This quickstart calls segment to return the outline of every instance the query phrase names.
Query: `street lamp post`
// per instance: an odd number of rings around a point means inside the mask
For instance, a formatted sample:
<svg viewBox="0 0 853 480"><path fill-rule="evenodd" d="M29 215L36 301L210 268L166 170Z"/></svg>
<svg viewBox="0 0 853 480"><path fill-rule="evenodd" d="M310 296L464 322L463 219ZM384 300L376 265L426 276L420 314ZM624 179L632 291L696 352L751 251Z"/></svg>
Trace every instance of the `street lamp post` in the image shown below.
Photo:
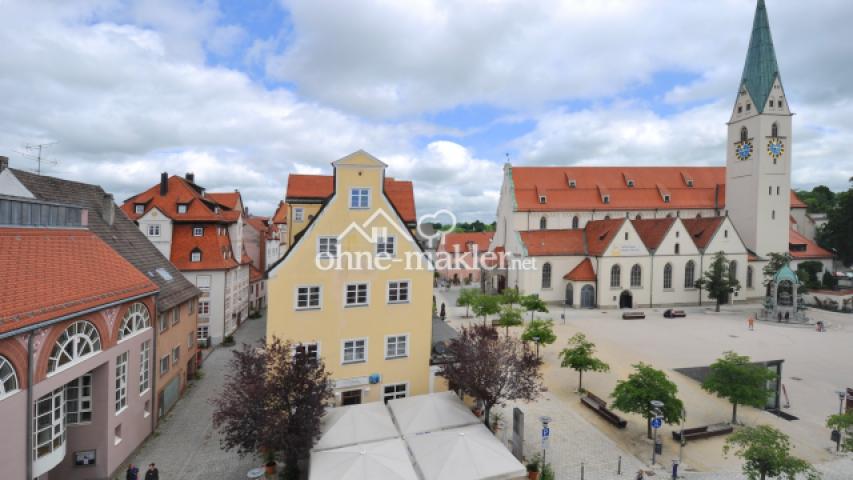
<svg viewBox="0 0 853 480"><path fill-rule="evenodd" d="M533 337L533 339L536 344L536 348L537 358L539 357L539 351L540 337L536 336L537 337Z"/></svg>
<svg viewBox="0 0 853 480"><path fill-rule="evenodd" d="M685 444L684 431L684 426L686 419L686 408L682 408L682 418L680 430L680 440L679 455L678 459L680 464L682 462L682 458L683 448Z"/></svg>
<svg viewBox="0 0 853 480"><path fill-rule="evenodd" d="M839 398L839 415L842 415L844 412L844 402L848 397L847 390L838 390L836 392ZM836 453L840 452L840 446L841 442L842 430L838 428L838 434L836 438Z"/></svg>
<svg viewBox="0 0 853 480"><path fill-rule="evenodd" d="M662 413L663 402L656 400L652 400L650 403L652 407L653 411L655 415L654 420L656 420L661 417ZM657 448L658 442L658 428L654 426L655 421L653 423L654 435L653 442L652 465L655 465L656 461Z"/></svg>

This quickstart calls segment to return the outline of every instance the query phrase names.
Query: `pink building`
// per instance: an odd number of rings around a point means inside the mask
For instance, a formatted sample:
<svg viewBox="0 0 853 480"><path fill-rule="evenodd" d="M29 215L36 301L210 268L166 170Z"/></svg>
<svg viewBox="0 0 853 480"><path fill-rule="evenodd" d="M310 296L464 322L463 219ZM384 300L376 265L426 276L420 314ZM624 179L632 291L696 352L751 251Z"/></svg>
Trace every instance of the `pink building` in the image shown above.
<svg viewBox="0 0 853 480"><path fill-rule="evenodd" d="M440 278L456 283L467 284L480 284L480 274L479 261L484 253L488 252L489 245L495 232L473 232L471 233L449 233L444 235L438 248L437 268ZM450 261L444 257L448 256Z"/></svg>
<svg viewBox="0 0 853 480"><path fill-rule="evenodd" d="M3 479L64 479L111 478L131 452L151 433L155 347L152 323L157 286L88 229L86 209L25 198L0 197L0 292L0 415L0 462Z"/></svg>

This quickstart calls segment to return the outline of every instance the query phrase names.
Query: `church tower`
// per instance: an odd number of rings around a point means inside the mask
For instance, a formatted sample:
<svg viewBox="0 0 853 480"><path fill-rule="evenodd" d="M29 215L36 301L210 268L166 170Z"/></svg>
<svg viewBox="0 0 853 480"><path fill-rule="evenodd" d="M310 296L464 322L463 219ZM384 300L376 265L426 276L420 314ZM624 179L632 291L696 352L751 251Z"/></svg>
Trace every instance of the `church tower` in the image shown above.
<svg viewBox="0 0 853 480"><path fill-rule="evenodd" d="M747 56L736 100L728 126L726 177L726 206L729 216L749 249L763 258L770 252L787 252L789 247L791 172L792 115L782 86L764 0L758 0Z"/></svg>

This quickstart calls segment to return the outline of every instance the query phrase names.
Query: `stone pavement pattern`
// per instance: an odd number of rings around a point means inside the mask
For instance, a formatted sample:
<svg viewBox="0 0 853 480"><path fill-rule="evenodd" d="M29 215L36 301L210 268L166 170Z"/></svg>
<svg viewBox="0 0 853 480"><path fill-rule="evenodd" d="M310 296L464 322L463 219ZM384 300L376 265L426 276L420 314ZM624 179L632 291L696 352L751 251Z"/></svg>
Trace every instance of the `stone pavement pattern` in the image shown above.
<svg viewBox="0 0 853 480"><path fill-rule="evenodd" d="M160 423L155 434L148 439L129 461L138 465L143 474L149 463L156 463L162 480L212 480L245 479L247 472L261 464L260 460L247 457L242 459L234 452L223 451L220 445L220 436L213 428L211 421L213 408L209 401L221 391L232 355L232 351L243 343L253 343L265 335L265 318L247 320L234 335L236 343L234 347L220 347L215 349L204 362L202 369L204 377L195 381L175 407ZM117 474L123 479L126 466Z"/></svg>

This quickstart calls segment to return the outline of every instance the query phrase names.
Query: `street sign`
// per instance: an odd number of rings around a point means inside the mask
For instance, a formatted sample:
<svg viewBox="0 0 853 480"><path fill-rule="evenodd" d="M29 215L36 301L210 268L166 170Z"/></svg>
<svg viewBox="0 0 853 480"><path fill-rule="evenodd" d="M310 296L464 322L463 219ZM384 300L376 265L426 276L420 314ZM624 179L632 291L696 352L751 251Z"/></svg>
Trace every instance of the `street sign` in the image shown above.
<svg viewBox="0 0 853 480"><path fill-rule="evenodd" d="M542 432L542 438L545 439L549 438L550 434L550 428L548 427L543 427Z"/></svg>
<svg viewBox="0 0 853 480"><path fill-rule="evenodd" d="M656 417L652 419L651 424L652 428L657 429L659 429L662 425L662 420L660 417Z"/></svg>

